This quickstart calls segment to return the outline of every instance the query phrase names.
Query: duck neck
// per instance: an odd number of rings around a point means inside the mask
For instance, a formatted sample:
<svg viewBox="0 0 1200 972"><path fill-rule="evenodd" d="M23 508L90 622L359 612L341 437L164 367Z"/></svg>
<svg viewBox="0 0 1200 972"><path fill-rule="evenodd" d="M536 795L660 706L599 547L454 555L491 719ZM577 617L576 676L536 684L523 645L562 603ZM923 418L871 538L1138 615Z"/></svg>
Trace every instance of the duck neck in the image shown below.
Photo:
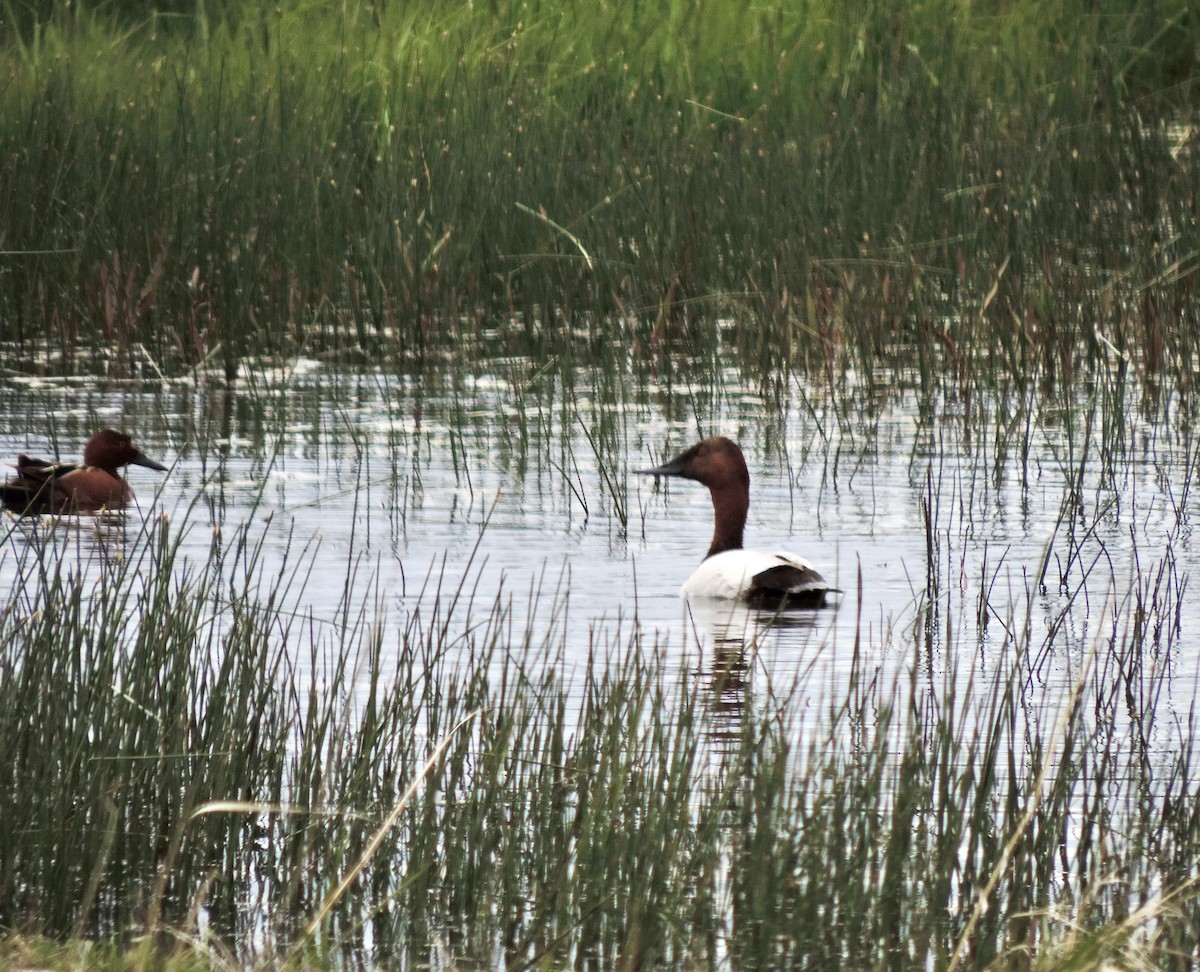
<svg viewBox="0 0 1200 972"><path fill-rule="evenodd" d="M749 504L749 488L747 483L712 491L715 520L715 528L712 543L706 556L710 557L729 550L741 549L743 545L744 528Z"/></svg>
<svg viewBox="0 0 1200 972"><path fill-rule="evenodd" d="M85 447L83 458L82 468L98 469L112 476L120 478L117 464L110 461L104 451L89 447Z"/></svg>

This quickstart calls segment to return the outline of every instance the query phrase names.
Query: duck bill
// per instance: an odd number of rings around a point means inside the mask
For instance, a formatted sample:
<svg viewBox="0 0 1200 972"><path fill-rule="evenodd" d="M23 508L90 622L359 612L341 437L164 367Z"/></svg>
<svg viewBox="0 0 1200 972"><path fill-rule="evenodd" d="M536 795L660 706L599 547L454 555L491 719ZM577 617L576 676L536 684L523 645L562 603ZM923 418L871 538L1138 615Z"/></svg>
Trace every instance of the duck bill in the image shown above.
<svg viewBox="0 0 1200 972"><path fill-rule="evenodd" d="M683 476L683 469L681 460L677 458L658 467L638 470L638 473L644 475L652 475L657 477L664 476Z"/></svg>
<svg viewBox="0 0 1200 972"><path fill-rule="evenodd" d="M149 458L139 451L129 460L129 464L133 464L145 467L154 470L162 472L168 471L167 467Z"/></svg>

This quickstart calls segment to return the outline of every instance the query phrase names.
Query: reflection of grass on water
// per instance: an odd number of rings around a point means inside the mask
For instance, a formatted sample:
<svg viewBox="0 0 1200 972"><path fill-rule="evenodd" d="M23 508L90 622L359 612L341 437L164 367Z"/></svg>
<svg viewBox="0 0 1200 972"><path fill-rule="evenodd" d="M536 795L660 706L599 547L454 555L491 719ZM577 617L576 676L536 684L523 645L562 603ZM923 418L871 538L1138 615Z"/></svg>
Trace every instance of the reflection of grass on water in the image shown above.
<svg viewBox="0 0 1200 972"><path fill-rule="evenodd" d="M749 672L736 717L722 676L680 671L637 629L603 628L585 671L565 672L558 593L550 611L514 611L506 595L477 604L470 579L432 576L394 644L382 644L375 593L353 602L350 578L342 624L330 625L298 611L307 564L265 577L248 536L214 549L208 564L182 565L166 522L155 520L127 554L87 581L50 549L32 547L0 625L0 928L23 930L0 945L8 959L75 968L74 952L40 942L36 933L142 940L142 967L161 967L164 947L184 968L291 955L301 964L428 961L521 967L777 967L801 960L819 967L899 965L1065 964L1082 957L1161 962L1196 950L1193 866L1198 854L1190 747L1147 747L1157 732L1156 699L1168 670L1151 659L1172 647L1178 589L1164 579L1108 605L1093 651L1049 714L1038 677L1042 645L1011 611L988 605L1011 636L994 679L929 668L923 638L949 621L932 602L913 631L917 658L907 685L881 685L857 670L820 705L817 725L797 725L811 681L786 686ZM1123 711L1135 729L1133 741L1111 730ZM446 754L424 767L439 740Z"/></svg>
<svg viewBox="0 0 1200 972"><path fill-rule="evenodd" d="M80 355L100 339L115 373L141 366L145 355L168 371L210 361L233 370L245 353L305 349L372 359L486 341L507 353L560 354L564 365L605 353L710 347L715 317L738 321L726 337L767 372L782 362L856 367L865 377L889 361L967 380L999 373L1065 375L1110 353L1133 355L1148 371L1184 375L1197 332L1194 99L1197 22L1189 0L1107 4L1074 12L1034 1L1009 4L563 4L521 3L281 5L228 2L146 17L144 4L42 4L10 8L0 51L0 339Z"/></svg>

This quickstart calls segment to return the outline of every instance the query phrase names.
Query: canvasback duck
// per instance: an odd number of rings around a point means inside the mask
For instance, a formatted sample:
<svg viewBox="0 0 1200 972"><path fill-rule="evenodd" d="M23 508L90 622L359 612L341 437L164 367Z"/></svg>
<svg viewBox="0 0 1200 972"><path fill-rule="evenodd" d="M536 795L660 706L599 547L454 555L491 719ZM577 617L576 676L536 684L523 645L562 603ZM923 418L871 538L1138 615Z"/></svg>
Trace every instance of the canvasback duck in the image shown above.
<svg viewBox="0 0 1200 972"><path fill-rule="evenodd" d="M712 437L699 442L666 464L640 472L647 475L680 477L697 481L709 488L715 513L715 531L706 558L681 588L682 596L730 599L805 607L823 607L828 594L835 591L808 560L790 553L743 550L743 536L749 503L749 474L742 452L736 443L726 437Z"/></svg>
<svg viewBox="0 0 1200 972"><path fill-rule="evenodd" d="M148 458L133 445L129 435L110 429L104 429L88 440L84 448L82 464L55 462L19 455L16 464L17 475L0 486L0 504L20 515L91 512L124 508L133 500L132 492L119 470L128 465L138 465L165 472L166 467Z"/></svg>

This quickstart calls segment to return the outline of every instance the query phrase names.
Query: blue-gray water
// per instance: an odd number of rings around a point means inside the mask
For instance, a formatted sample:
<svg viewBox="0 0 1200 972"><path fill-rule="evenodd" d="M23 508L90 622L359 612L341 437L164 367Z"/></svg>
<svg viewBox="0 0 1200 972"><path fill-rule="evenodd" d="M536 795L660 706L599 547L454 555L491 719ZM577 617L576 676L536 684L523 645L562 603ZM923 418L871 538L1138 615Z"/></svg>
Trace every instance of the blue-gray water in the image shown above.
<svg viewBox="0 0 1200 972"><path fill-rule="evenodd" d="M1156 744L1170 748L1188 734L1197 673L1197 608L1185 591L1197 560L1190 529L1195 445L1167 402L1148 418L1129 389L1119 408L1101 409L1097 389L1083 389L1057 407L1013 393L933 397L850 381L837 393L796 381L769 394L743 385L731 367L710 384L594 389L582 376L568 388L521 361L491 362L474 374L423 378L341 370L303 360L281 368L251 371L232 389L216 381L114 382L7 377L0 381L0 454L78 456L89 433L106 425L130 431L146 453L173 467L167 477L136 467L129 474L140 504L131 517L167 514L192 559L204 561L215 529L231 536L246 523L265 538L263 571L307 563L295 608L335 626L347 577L392 646L423 597L463 585L477 606L510 596L517 638L533 603L533 628L553 623L561 634L564 663L581 667L595 645L622 645L635 626L693 674L716 640L758 639L748 672L758 682L803 680L802 698L816 707L843 690L853 664L887 688L916 669L921 679L987 683L1013 664L1018 643L1033 648L1027 682L1033 711L1053 713L1095 645L1133 630L1138 592L1160 648L1142 666L1169 666ZM700 432L727 434L742 443L753 477L747 545L800 552L846 592L838 609L794 614L769 628L757 614L702 607L691 613L676 592L706 549L713 523L707 492L692 482L659 483L635 473L698 439ZM92 518L81 518L65 554L87 565L114 553ZM9 591L32 525L8 520L0 556L0 591Z"/></svg>

